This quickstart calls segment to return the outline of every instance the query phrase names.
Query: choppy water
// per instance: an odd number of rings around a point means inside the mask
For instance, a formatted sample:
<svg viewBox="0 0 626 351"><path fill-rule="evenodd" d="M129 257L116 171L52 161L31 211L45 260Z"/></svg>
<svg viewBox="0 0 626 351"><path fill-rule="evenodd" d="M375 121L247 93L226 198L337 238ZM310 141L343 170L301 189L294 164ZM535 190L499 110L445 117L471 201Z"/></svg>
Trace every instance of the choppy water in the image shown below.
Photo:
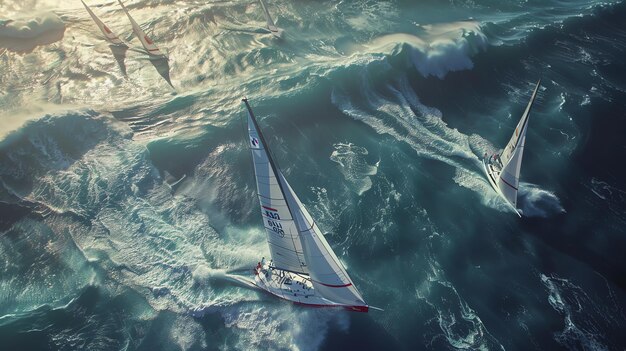
<svg viewBox="0 0 626 351"><path fill-rule="evenodd" d="M110 49L80 3L57 0L1 1L0 9L0 346L17 350L111 350L286 349L309 350L363 349L494 350L621 350L626 344L626 257L626 146L626 3L615 1L342 1L270 1L270 9L287 35L279 41L263 30L265 21L256 1L127 1L128 9L171 60L151 62L141 50L120 7L113 1L88 1L95 13L132 46L127 52ZM248 95L279 163L368 302L386 310L367 314L307 309L282 302L249 288L237 278L268 252L261 229L240 98ZM530 121L519 205L526 217L518 220L490 188L481 171L480 156L506 144L538 78L544 80Z"/></svg>

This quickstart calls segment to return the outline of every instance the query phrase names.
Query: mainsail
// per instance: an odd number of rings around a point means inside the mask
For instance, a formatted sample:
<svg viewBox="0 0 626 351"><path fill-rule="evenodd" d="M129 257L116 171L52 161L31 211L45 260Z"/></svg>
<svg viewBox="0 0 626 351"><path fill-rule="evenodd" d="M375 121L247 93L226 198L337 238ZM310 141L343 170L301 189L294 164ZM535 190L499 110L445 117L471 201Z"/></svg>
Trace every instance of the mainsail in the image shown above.
<svg viewBox="0 0 626 351"><path fill-rule="evenodd" d="M252 154L256 179L258 196L270 251L275 267L282 270L305 274L309 273L303 253L302 245L298 235L298 230L294 221L292 213L285 198L282 186L277 177L280 173L266 148L266 143L258 128L252 111L246 99L244 101L248 109L248 122L249 144Z"/></svg>
<svg viewBox="0 0 626 351"><path fill-rule="evenodd" d="M276 29L275 23L271 17L264 0L259 0L264 11L268 27L268 29L272 30L273 28Z"/></svg>
<svg viewBox="0 0 626 351"><path fill-rule="evenodd" d="M316 293L332 303L357 309L367 306L359 292L354 285L345 269L333 251L314 221L276 165L267 149L267 145L259 128L253 113L246 99L244 99L248 112L248 123L249 141L253 156L258 193L273 261L276 268L283 269L298 259L301 264L300 272L308 274ZM290 271L299 268L292 266Z"/></svg>
<svg viewBox="0 0 626 351"><path fill-rule="evenodd" d="M519 178L523 153L525 144L529 116L532 106L537 94L540 82L538 81L529 102L523 115L515 129L515 131L510 140L502 152L500 158L502 164L502 168L498 179L497 184L504 198L516 208L517 202L517 196L519 184Z"/></svg>
<svg viewBox="0 0 626 351"><path fill-rule="evenodd" d="M136 36L140 41L143 46L149 54L157 56L165 56L141 28L132 17L122 2L118 0L119 4L121 5L123 9L130 21L132 26L133 31Z"/></svg>
<svg viewBox="0 0 626 351"><path fill-rule="evenodd" d="M106 38L106 40L113 44L118 45L125 45L122 40L105 25L92 11L86 4L85 2L81 0L88 13L89 13L93 20Z"/></svg>

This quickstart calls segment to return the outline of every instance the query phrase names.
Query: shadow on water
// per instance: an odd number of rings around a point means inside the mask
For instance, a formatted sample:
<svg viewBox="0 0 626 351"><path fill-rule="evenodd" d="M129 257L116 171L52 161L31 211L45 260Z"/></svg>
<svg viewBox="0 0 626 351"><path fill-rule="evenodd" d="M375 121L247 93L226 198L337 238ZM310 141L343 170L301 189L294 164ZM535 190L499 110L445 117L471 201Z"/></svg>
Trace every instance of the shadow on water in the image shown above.
<svg viewBox="0 0 626 351"><path fill-rule="evenodd" d="M164 58L152 58L148 61L154 66L157 71L169 85L173 88L174 88L171 82L170 77L169 66L168 59L163 57Z"/></svg>
<svg viewBox="0 0 626 351"><path fill-rule="evenodd" d="M116 60L121 71L124 75L125 76L127 76L127 72L125 63L126 53L128 49L128 47L124 45L109 45L109 47L113 55Z"/></svg>

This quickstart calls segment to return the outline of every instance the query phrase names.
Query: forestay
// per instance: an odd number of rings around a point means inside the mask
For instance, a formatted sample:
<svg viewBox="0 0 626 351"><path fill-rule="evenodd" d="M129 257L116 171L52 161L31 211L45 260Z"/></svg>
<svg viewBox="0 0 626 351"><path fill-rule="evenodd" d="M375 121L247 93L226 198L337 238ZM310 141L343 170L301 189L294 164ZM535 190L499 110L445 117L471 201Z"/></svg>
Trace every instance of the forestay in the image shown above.
<svg viewBox="0 0 626 351"><path fill-rule="evenodd" d="M524 149L528 124L529 116L533 103L537 94L540 82L538 81L531 98L523 115L515 129L514 133L507 145L502 152L500 160L503 166L497 184L503 196L516 208L517 203L517 195L519 184L519 178L523 153Z"/></svg>
<svg viewBox="0 0 626 351"><path fill-rule="evenodd" d="M164 56L162 52L159 49L141 28L132 17L122 2L118 0L119 4L121 5L123 9L130 21L132 26L133 31L136 36L140 41L143 47L147 50L149 54L157 56Z"/></svg>
<svg viewBox="0 0 626 351"><path fill-rule="evenodd" d="M81 0L82 3L91 17L103 34L105 36L106 40L113 44L118 45L125 45L122 40L105 25L92 11L86 4L85 2Z"/></svg>
<svg viewBox="0 0 626 351"><path fill-rule="evenodd" d="M304 274L309 274L304 256L301 242L298 236L298 231L292 215L277 177L282 175L275 165L266 148L265 140L259 130L248 102L244 99L248 112L248 123L249 145L252 155L257 186L257 192L271 255L275 267L279 269Z"/></svg>

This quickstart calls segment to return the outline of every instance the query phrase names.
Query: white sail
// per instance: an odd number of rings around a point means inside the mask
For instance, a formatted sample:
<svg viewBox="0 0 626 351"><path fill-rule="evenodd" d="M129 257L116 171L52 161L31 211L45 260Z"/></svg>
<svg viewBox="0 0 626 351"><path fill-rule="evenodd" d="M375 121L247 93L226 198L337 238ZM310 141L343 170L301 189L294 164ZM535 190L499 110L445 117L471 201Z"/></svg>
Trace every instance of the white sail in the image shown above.
<svg viewBox="0 0 626 351"><path fill-rule="evenodd" d="M106 38L106 40L113 44L118 45L125 45L122 40L105 25L92 11L86 4L85 2L81 0L88 13L89 13L93 20Z"/></svg>
<svg viewBox="0 0 626 351"><path fill-rule="evenodd" d="M268 27L271 31L272 27L275 28L276 28L275 24L272 18L271 17L264 0L259 0L264 11Z"/></svg>
<svg viewBox="0 0 626 351"><path fill-rule="evenodd" d="M538 81L527 107L514 132L509 142L502 152L500 158L502 164L502 168L497 183L498 187L506 200L516 207L517 203L517 196L519 184L519 178L528 124L529 116L532 106L537 94L540 82Z"/></svg>
<svg viewBox="0 0 626 351"><path fill-rule="evenodd" d="M281 253L285 254L293 253L292 260L298 259L302 261L302 269L309 277L304 277L313 287L316 297L311 297L307 302L308 296L295 294L291 296L281 296L305 304L312 304L318 306L337 306L360 312L367 312L369 308L325 238L281 172L275 165L266 148L266 143L260 131L248 102L244 99L248 112L248 123L249 141L253 156L259 196L267 234L271 250L273 245L279 244ZM283 236L276 236L276 224L272 223L277 216L282 220L280 229L285 229L285 225L289 225L290 231ZM276 256L272 250L272 258L276 268L282 269L280 265L285 265L283 256ZM274 207L270 211L266 212L268 206ZM291 230L295 230L295 235L291 235Z"/></svg>
<svg viewBox="0 0 626 351"><path fill-rule="evenodd" d="M273 35L280 38L283 34L283 30L282 29L277 27L274 22L267 8L267 6L264 1L265 0L259 0L263 9L266 19L267 23L267 27Z"/></svg>
<svg viewBox="0 0 626 351"><path fill-rule="evenodd" d="M244 100L248 109L248 122L249 144L252 153L257 187L257 192L271 255L275 267L282 270L305 274L309 273L303 253L301 242L298 235L298 231L277 176L280 172L276 167L266 148L264 138L258 130L253 114L246 100Z"/></svg>
<svg viewBox="0 0 626 351"><path fill-rule="evenodd" d="M145 49L150 55L161 56L165 56L141 28L132 17L122 2L118 0L119 3L123 9L130 21L132 26L133 31L136 36L140 41L142 45Z"/></svg>
<svg viewBox="0 0 626 351"><path fill-rule="evenodd" d="M349 306L366 306L365 302L353 283L345 269L326 240L324 236L308 212L283 176L279 173L279 179L284 185L286 192L286 198L289 205L293 210L294 217L296 220L296 225L299 231L305 257L312 283L317 293L327 299L337 303Z"/></svg>

